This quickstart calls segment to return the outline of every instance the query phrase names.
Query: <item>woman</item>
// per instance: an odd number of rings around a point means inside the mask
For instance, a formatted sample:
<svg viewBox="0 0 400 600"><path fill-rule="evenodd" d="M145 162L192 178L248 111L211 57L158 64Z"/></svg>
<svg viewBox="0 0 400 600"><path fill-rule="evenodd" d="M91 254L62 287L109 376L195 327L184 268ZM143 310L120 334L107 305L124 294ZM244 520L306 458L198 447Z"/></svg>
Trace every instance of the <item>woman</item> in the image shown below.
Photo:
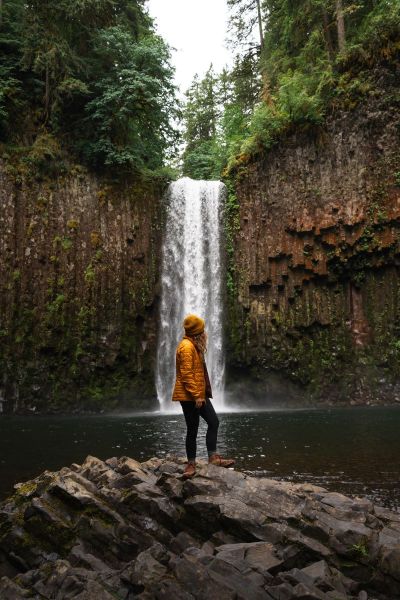
<svg viewBox="0 0 400 600"><path fill-rule="evenodd" d="M204 357L207 349L207 336L205 332L205 321L198 316L191 314L184 319L183 326L186 334L177 347L176 356L176 380L172 400L181 402L187 428L186 441L187 464L184 473L185 478L192 477L196 471L196 459L197 435L200 415L207 423L208 427L206 437L207 450L210 464L226 467L233 465L235 461L231 459L223 459L217 452L217 439L219 420L211 402L212 392Z"/></svg>

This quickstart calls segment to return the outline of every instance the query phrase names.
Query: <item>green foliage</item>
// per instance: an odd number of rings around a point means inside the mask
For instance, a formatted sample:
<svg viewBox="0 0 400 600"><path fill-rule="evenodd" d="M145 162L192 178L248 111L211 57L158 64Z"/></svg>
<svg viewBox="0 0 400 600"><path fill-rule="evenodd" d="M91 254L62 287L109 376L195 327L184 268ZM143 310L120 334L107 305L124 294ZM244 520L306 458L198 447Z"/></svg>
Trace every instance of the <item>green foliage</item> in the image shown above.
<svg viewBox="0 0 400 600"><path fill-rule="evenodd" d="M323 102L312 80L308 75L298 71L294 72L290 70L279 78L278 99L277 103L283 113L286 113L291 122L295 123L304 121L318 123L322 121L323 117Z"/></svg>
<svg viewBox="0 0 400 600"><path fill-rule="evenodd" d="M222 166L222 161L220 155L220 148L216 140L206 140L202 141L199 141L191 150L186 152L184 162L184 174L196 179L212 180L219 179Z"/></svg>
<svg viewBox="0 0 400 600"><path fill-rule="evenodd" d="M228 155L238 150L247 128L247 121L259 89L257 75L254 71L255 63L248 57L243 62L237 61L232 73L224 70L220 76L216 76L211 65L203 79L199 80L196 76L186 95L187 101L183 112L185 129L184 138L186 145L183 155L183 173L194 178L211 179L219 179Z"/></svg>
<svg viewBox="0 0 400 600"><path fill-rule="evenodd" d="M256 106L248 128L248 135L242 143L240 149L240 154L245 157L256 153L271 146L277 136L285 127L289 121L287 113L280 111L276 107L261 103Z"/></svg>
<svg viewBox="0 0 400 600"><path fill-rule="evenodd" d="M219 158L219 146L217 140L217 121L218 117L217 94L217 79L211 65L204 78L200 82L196 76L186 95L187 101L183 115L185 126L184 138L186 142L186 147L183 156L183 173L197 179L214 179L219 177L221 166Z"/></svg>
<svg viewBox="0 0 400 600"><path fill-rule="evenodd" d="M229 296L233 297L235 292L234 271L234 242L236 234L240 228L239 210L239 206L234 186L232 181L226 180L227 196L225 204L225 210L224 221L227 258L227 288Z"/></svg>
<svg viewBox="0 0 400 600"><path fill-rule="evenodd" d="M289 128L320 125L330 109L340 106L352 109L360 99L373 92L374 84L371 67L384 62L394 67L400 48L400 5L397 0L366 0L362 3L342 0L343 10L342 23L334 0L266 0L260 3L260 24L256 0L229 0L232 45L239 51L234 66L229 72L225 70L218 76L210 70L202 80L196 78L188 93L188 99L185 110L185 135L184 172L193 176L211 174L215 179L217 167L226 173L246 163L252 155L268 150ZM201 127L193 127L193 123L201 122ZM211 93L196 93L206 89ZM259 38L261 24L263 39ZM214 169L204 165L214 165Z"/></svg>
<svg viewBox="0 0 400 600"><path fill-rule="evenodd" d="M49 133L45 132L43 133L39 133L27 153L23 158L22 161L35 171L37 175L44 176L48 175L53 176L57 175L65 171L64 154L57 138Z"/></svg>
<svg viewBox="0 0 400 600"><path fill-rule="evenodd" d="M52 302L48 303L47 307L50 313L58 313L62 307L65 301L65 297L64 294L58 294L54 300Z"/></svg>
<svg viewBox="0 0 400 600"><path fill-rule="evenodd" d="M144 7L144 0L46 0L33 0L27 3L22 0L7 0L3 5L0 33L0 137L9 144L22 144L31 148L27 161L29 166L46 174L51 174L50 164L55 163L59 172L63 152L68 151L94 168L113 168L150 173L161 169L168 149L169 155L178 138L170 123L177 114L169 50L161 38L154 33L152 23Z"/></svg>
<svg viewBox="0 0 400 600"><path fill-rule="evenodd" d="M353 34L340 60L342 68L356 64L371 66L384 60L394 60L398 54L400 47L400 4L394 0L381 0L374 2L366 2L364 6L360 5L357 13L352 16ZM358 13L359 20L356 19Z"/></svg>
<svg viewBox="0 0 400 600"><path fill-rule="evenodd" d="M169 53L163 41L154 35L148 36L135 45L132 44L130 33L119 27L114 27L98 33L95 45L96 54L105 67L101 77L93 84L94 98L87 103L86 107L88 127L93 131L93 141L83 141L82 153L90 163L155 169L161 167L164 153L173 135L169 123L175 112L174 105L174 89L171 81L173 73L169 63ZM107 64L113 64L114 68L105 69Z"/></svg>
<svg viewBox="0 0 400 600"><path fill-rule="evenodd" d="M356 555L363 558L367 557L369 554L368 548L365 541L364 541L357 544L353 544L351 548Z"/></svg>

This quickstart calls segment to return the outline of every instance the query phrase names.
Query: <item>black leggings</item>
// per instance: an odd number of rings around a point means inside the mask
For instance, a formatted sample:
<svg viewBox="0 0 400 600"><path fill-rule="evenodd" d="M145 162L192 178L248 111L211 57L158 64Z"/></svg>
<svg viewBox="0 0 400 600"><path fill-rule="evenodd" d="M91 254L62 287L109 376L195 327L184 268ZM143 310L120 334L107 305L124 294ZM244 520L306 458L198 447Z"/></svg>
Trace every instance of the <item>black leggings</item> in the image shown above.
<svg viewBox="0 0 400 600"><path fill-rule="evenodd" d="M186 451L188 460L195 460L197 445L196 443L200 416L205 420L208 426L206 437L206 442L207 450L209 455L216 452L217 444L217 437L219 424L219 420L216 414L210 399L207 399L205 404L200 408L196 408L195 401L186 401L180 402L182 407L187 427L186 444Z"/></svg>

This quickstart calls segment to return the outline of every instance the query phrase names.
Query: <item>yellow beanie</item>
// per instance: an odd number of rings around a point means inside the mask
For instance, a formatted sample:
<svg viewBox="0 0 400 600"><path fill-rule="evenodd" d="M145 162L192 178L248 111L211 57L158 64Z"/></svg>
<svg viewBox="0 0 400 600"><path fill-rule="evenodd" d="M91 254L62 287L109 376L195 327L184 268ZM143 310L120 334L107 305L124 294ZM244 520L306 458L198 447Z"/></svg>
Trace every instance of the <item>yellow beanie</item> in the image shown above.
<svg viewBox="0 0 400 600"><path fill-rule="evenodd" d="M183 324L185 331L186 335L193 336L199 334L203 332L205 328L205 321L201 318L193 314L190 314L184 318Z"/></svg>

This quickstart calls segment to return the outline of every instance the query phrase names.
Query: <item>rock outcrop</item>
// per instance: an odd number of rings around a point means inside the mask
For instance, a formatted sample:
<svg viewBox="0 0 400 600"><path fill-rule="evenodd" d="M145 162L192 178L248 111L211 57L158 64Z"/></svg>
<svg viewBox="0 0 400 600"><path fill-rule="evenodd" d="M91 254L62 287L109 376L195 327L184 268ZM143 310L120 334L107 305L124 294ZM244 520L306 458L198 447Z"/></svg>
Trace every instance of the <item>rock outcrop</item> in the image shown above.
<svg viewBox="0 0 400 600"><path fill-rule="evenodd" d="M72 168L68 174L54 179L36 179L20 173L10 162L0 161L0 405L3 412L97 410L114 406L150 406L155 397L153 372L156 342L157 300L162 227L162 184L143 183L131 177L118 183L88 173L79 167Z"/></svg>
<svg viewBox="0 0 400 600"><path fill-rule="evenodd" d="M20 600L24 598L64 600L158 599L253 600L329 599L392 600L400 596L400 515L360 498L351 498L310 485L289 483L249 477L239 472L202 464L193 480L182 481L183 461L172 457L163 460L155 458L141 464L128 457L103 461L89 456L82 465L74 464L55 473L46 472L31 482L16 485L16 494L0 505L0 597L4 600Z"/></svg>
<svg viewBox="0 0 400 600"><path fill-rule="evenodd" d="M376 88L361 101L357 97L351 109L339 110L331 114L324 125L292 131L263 157L242 168L235 181L238 206L237 223L232 242L233 288L231 292L231 317L229 326L232 373L243 367L259 381L264 401L287 400L291 394L307 400L338 401L361 403L400 400L400 171L400 116L395 75L382 68ZM297 392L286 387L280 394L276 373L298 385Z"/></svg>

